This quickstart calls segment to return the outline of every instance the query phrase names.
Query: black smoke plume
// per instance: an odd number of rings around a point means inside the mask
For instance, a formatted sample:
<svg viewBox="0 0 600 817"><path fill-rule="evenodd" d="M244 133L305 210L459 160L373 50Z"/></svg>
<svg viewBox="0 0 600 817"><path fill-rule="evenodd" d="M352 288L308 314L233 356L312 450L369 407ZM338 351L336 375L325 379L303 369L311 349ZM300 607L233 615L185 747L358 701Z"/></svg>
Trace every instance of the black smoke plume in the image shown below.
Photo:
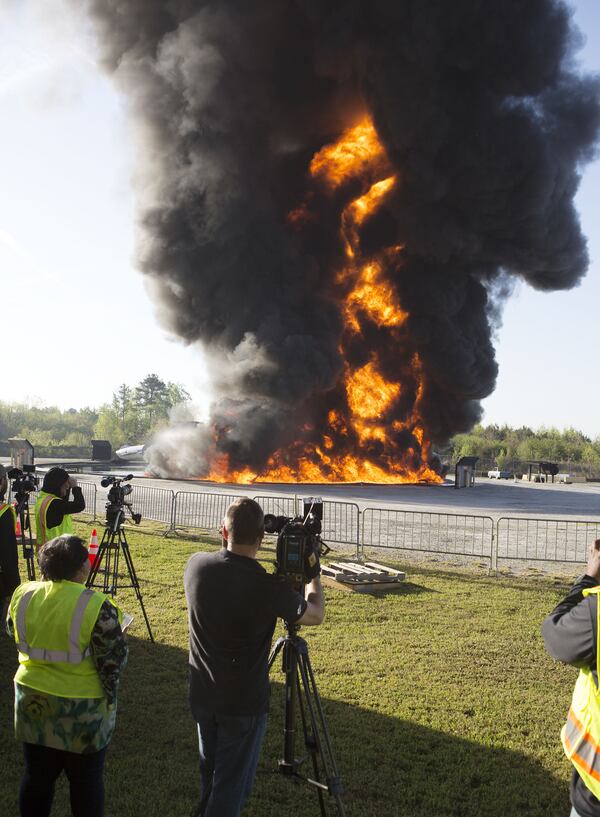
<svg viewBox="0 0 600 817"><path fill-rule="evenodd" d="M339 216L353 190L344 190L336 200L312 190L311 207L318 216L305 230L292 231L285 216L307 197L310 158L368 112L401 182L361 233L361 246L365 254L391 244L404 244L402 265L386 271L410 317L394 344L374 326L365 331L364 343L346 344L351 365L362 366L376 347L383 371L394 378L417 351L426 375L420 415L434 443L467 429L480 417L480 400L494 389L497 371L490 331L499 307L494 293L505 291L511 279L521 278L540 291L575 287L587 269L588 258L574 203L582 166L592 158L600 124L599 80L579 73L573 57L581 39L562 0L260 0L86 0L100 39L103 64L130 100L139 140L139 264L153 292L162 324L187 342L202 341L212 368L216 399L210 423L173 448L187 447L184 465L174 466L167 442L152 455L164 472L208 473L215 450L229 455L230 467L260 470L271 454L294 439L316 442L327 428L328 408L343 402L340 310L331 292L340 257ZM399 417L406 411L407 395L394 408ZM384 457L373 442L369 457Z"/></svg>

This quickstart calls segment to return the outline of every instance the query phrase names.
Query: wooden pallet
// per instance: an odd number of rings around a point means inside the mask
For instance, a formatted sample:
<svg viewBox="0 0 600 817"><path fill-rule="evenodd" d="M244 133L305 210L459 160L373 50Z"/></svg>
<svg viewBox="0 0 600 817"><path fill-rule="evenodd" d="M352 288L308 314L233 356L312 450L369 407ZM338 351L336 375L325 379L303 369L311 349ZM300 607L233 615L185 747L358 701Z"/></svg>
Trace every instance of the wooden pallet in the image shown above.
<svg viewBox="0 0 600 817"><path fill-rule="evenodd" d="M329 562L321 566L323 581L327 584L341 589L362 592L392 588L397 588L400 582L404 581L406 577L404 572L373 562L358 563L352 562Z"/></svg>

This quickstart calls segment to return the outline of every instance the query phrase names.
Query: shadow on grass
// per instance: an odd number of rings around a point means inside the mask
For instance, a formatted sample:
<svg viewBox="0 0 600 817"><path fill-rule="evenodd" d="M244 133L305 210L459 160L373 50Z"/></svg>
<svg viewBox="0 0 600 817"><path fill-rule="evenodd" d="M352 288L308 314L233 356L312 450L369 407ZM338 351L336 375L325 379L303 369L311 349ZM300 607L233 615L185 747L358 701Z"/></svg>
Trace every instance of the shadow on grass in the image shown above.
<svg viewBox="0 0 600 817"><path fill-rule="evenodd" d="M364 589L358 590L354 590L350 589L345 591L350 595L363 596L369 595L379 598L386 598L392 596L405 596L425 594L440 594L438 590L411 582L406 581L399 583L393 587L378 587L376 583ZM340 588L327 583L327 585L340 591Z"/></svg>
<svg viewBox="0 0 600 817"><path fill-rule="evenodd" d="M348 817L503 817L514 814L542 817L568 814L567 784L552 777L539 763L518 752L484 746L432 728L324 697L323 702L339 769L347 793L345 799ZM187 653L179 648L131 637L129 665L123 679L117 727L106 761L107 817L186 817L197 797L197 750L195 730L187 706ZM309 786L297 785L274 772L282 750L283 702L282 676L277 668L274 678L270 723L253 795L243 817L311 817L319 813L316 794ZM7 637L0 638L0 682L2 687L0 737L4 806L9 814L17 814L16 800L21 770L21 750L12 737L12 676L16 667L15 649ZM52 817L67 817L70 813L64 778L58 788ZM328 679L316 678L322 691ZM329 813L336 814L331 803Z"/></svg>

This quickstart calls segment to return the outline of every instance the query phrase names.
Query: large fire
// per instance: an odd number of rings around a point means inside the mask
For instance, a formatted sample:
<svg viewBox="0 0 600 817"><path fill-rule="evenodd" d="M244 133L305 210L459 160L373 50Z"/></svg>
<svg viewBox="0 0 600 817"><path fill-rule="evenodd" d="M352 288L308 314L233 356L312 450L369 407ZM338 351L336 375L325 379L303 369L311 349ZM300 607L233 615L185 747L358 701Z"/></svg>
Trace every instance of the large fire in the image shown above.
<svg viewBox="0 0 600 817"><path fill-rule="evenodd" d="M230 470L226 455L216 455L209 476L211 480L244 483L256 482L364 482L391 483L424 481L439 482L441 478L427 463L430 445L420 415L420 401L424 385L421 362L416 352L411 356L409 369L398 372L397 380L383 374L377 353L373 351L366 363L354 368L346 362L336 405L343 403L343 409L331 409L327 416L328 431L315 443L310 425L298 433L302 439L274 453L261 473L249 470ZM364 190L343 208L340 226L340 238L345 259L335 277L337 290L334 294L340 305L345 327L340 343L340 352L344 360L349 360L348 347L362 336L368 324L387 329L392 343L403 342L395 334L407 319L392 282L386 278L385 269L392 262L401 263L402 246L392 246L374 255L363 255L360 244L360 228L375 213L398 182L370 118L366 118L342 134L338 141L322 148L313 158L310 165L311 178L331 193L352 181L359 182ZM413 405L402 421L390 419L392 407L403 395L408 380ZM301 230L304 222L310 219L310 204L304 203L287 216L290 227Z"/></svg>

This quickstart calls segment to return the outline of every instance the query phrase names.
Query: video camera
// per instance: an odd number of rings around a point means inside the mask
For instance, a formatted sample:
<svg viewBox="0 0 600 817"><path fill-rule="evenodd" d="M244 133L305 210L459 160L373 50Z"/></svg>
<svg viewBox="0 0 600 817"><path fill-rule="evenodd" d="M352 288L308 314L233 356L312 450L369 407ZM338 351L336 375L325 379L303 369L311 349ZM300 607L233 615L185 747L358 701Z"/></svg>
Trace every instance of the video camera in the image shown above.
<svg viewBox="0 0 600 817"><path fill-rule="evenodd" d="M31 493L37 490L39 479L35 474L35 465L24 465L22 470L16 467L11 468L7 472L8 479L12 480L11 489L12 493L19 502Z"/></svg>
<svg viewBox="0 0 600 817"><path fill-rule="evenodd" d="M134 487L129 484L123 485L124 482L129 482L133 477L133 473L123 477L108 476L101 478L101 487L105 487L111 486L107 496L106 512L107 520L111 527L113 522L119 515L123 515L126 508L129 512L135 525L140 524L142 517L140 513L134 513L132 509L132 502L126 501L125 497L132 493Z"/></svg>
<svg viewBox="0 0 600 817"><path fill-rule="evenodd" d="M305 574L306 556L314 551L318 556L326 555L330 549L321 538L323 511L323 501L319 498L303 498L304 514L293 518L284 516L278 516L266 513L264 519L265 533L278 534L276 549L276 569L275 573L280 579L290 582L297 588L301 588L308 580Z"/></svg>

